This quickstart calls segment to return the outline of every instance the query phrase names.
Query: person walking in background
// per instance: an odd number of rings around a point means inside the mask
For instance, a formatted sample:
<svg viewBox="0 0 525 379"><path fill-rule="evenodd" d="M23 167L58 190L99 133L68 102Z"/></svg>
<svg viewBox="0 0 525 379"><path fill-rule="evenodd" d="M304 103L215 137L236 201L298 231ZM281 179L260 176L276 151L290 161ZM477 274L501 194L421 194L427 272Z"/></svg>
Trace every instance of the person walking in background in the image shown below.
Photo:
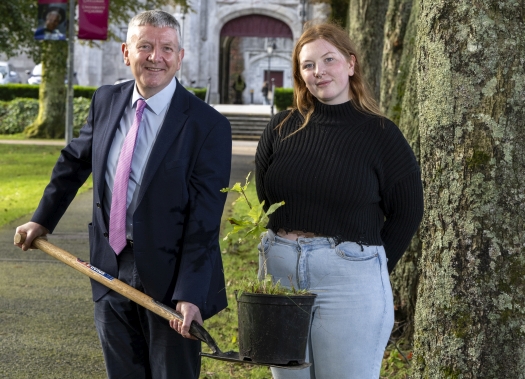
<svg viewBox="0 0 525 379"><path fill-rule="evenodd" d="M307 360L312 363L310 368L297 371L272 368L273 378L360 379L379 378L382 359L394 322L393 298L389 280L389 275L409 244L420 223L423 213L423 194L419 167L410 146L396 125L381 115L364 82L361 63L347 33L340 27L330 24L312 24L305 29L295 46L292 57L294 88L294 109L276 114L270 121L259 142L256 154L256 186L259 199L267 210L271 204L284 201L285 205L270 215L267 229L259 246L259 279L267 273L284 285L289 285L291 277L295 287L317 294L307 349Z"/></svg>
<svg viewBox="0 0 525 379"><path fill-rule="evenodd" d="M246 87L246 85L241 75L239 74L234 82L232 86L235 92L235 99L234 104L243 104L243 101L242 96L243 92Z"/></svg>
<svg viewBox="0 0 525 379"><path fill-rule="evenodd" d="M198 379L200 370L200 341L192 339L188 331L192 320L200 324L227 306L221 255L218 242L220 222L226 195L219 190L228 186L231 161L231 129L228 120L184 88L175 77L184 56L181 40L179 23L168 12L153 10L140 13L130 20L126 42L121 45L124 61L130 68L135 80L111 86L102 86L94 93L87 122L80 132L80 136L65 147L53 170L50 182L31 221L16 228L16 232L27 234L24 244L17 245L26 251L35 238L52 232L80 187L92 172L93 178L93 216L89 229L91 264L182 313L185 322L167 321L92 280L92 291L95 304L95 323L102 347L109 378L177 378Z"/></svg>
<svg viewBox="0 0 525 379"><path fill-rule="evenodd" d="M268 105L270 104L268 96L269 91L268 82L266 81L264 81L261 91L263 95L264 103L264 104Z"/></svg>

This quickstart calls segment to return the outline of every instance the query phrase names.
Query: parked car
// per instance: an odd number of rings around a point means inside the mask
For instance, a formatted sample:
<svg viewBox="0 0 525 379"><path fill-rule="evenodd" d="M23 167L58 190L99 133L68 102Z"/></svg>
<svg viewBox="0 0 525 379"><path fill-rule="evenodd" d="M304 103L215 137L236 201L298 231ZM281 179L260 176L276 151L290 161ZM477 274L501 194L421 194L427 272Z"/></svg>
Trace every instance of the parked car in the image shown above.
<svg viewBox="0 0 525 379"><path fill-rule="evenodd" d="M42 78L42 65L43 64L39 63L30 71L30 70L26 71L28 78L27 80L28 84L40 85ZM77 86L78 82L76 75L76 71L74 74L73 80L73 84ZM67 75L65 79L65 84L67 84Z"/></svg>
<svg viewBox="0 0 525 379"><path fill-rule="evenodd" d="M14 69L10 63L2 61L0 61L0 84L18 83L22 83L19 75L18 74Z"/></svg>
<svg viewBox="0 0 525 379"><path fill-rule="evenodd" d="M28 78L27 80L28 84L34 84L38 85L41 83L42 73L42 64L40 63L35 66L30 72L30 70L26 71Z"/></svg>

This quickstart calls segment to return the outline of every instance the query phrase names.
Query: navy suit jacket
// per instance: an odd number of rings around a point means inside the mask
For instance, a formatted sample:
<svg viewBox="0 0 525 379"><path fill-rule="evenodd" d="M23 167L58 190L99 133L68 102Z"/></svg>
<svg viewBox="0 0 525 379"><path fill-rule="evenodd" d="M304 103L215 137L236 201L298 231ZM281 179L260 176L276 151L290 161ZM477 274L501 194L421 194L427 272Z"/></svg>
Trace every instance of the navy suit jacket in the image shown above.
<svg viewBox="0 0 525 379"><path fill-rule="evenodd" d="M226 197L220 189L228 186L231 164L231 128L227 119L177 83L177 87L145 168L133 221L134 252L137 269L146 293L155 299L171 306L178 301L188 301L198 306L204 319L209 318L227 306L222 261L218 242L221 217ZM89 229L91 264L116 278L118 273L117 257L109 244L107 223L104 216L103 201L105 182L106 163L112 142L125 108L130 101L135 81L130 81L117 85L100 87L93 96L88 118L78 137L64 148L54 168L51 178L32 220L53 231L80 187L92 172L93 176L93 214ZM97 301L110 290L92 279L93 300Z"/></svg>

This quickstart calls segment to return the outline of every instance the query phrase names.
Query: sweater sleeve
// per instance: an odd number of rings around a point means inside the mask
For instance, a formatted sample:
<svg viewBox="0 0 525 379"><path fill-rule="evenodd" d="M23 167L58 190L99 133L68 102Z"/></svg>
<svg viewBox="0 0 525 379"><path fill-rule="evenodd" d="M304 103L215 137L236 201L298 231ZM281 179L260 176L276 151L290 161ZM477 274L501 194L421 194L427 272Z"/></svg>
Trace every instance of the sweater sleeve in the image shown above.
<svg viewBox="0 0 525 379"><path fill-rule="evenodd" d="M406 176L397 182L388 192L384 194L383 203L386 220L382 230L381 235L388 260L388 268L390 274L393 269L409 245L412 238L418 228L423 216L423 189L419 170Z"/></svg>
<svg viewBox="0 0 525 379"><path fill-rule="evenodd" d="M283 111L272 118L265 129L258 143L255 158L255 171L256 189L258 198L261 203L264 201L265 203L263 208L267 211L270 205L270 201L267 196L265 190L265 178L267 170L270 165L273 151L273 141L276 134L278 133L275 128L283 118Z"/></svg>
<svg viewBox="0 0 525 379"><path fill-rule="evenodd" d="M388 260L388 269L390 274L406 250L418 228L423 216L423 191L419 166L416 158L407 141L397 126L389 120L385 119L384 127L380 139L381 143L380 154L381 163L380 167L381 205L385 218L385 222L381 231L381 237Z"/></svg>

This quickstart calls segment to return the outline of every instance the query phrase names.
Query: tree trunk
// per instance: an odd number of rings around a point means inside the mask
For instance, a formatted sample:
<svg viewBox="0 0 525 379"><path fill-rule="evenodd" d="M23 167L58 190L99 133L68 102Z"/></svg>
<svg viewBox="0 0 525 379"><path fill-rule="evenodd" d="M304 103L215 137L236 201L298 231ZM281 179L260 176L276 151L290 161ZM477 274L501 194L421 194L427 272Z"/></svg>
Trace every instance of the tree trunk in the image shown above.
<svg viewBox="0 0 525 379"><path fill-rule="evenodd" d="M385 47L383 55L383 73L381 83L381 104L386 116L395 122L406 137L419 161L419 132L416 69L415 51L416 29L419 12L418 0L392 0L387 15L387 22L385 26ZM394 296L396 326L393 335L396 339L411 346L413 341L415 307L417 298L417 289L419 276L418 269L418 262L421 252L421 244L418 232L390 277Z"/></svg>
<svg viewBox="0 0 525 379"><path fill-rule="evenodd" d="M421 14L418 27L418 89L421 142L421 164L424 181L426 213L422 228L421 274L415 320L415 341L414 378L523 378L525 374L525 197L523 187L525 180L525 48L524 29L525 3L505 0L457 1L421 0Z"/></svg>
<svg viewBox="0 0 525 379"><path fill-rule="evenodd" d="M374 97L379 101L380 91L381 67L383 47L385 18L389 0L349 0L349 12L348 25L349 35L357 50L358 54L358 61L369 84Z"/></svg>
<svg viewBox="0 0 525 379"><path fill-rule="evenodd" d="M66 87L64 84L67 70L67 58L68 50L66 41L42 41L42 79L39 90L39 112L37 118L33 124L26 128L25 132L28 137L35 138L63 138L65 134Z"/></svg>
<svg viewBox="0 0 525 379"><path fill-rule="evenodd" d="M399 32L389 33L389 22L387 26L385 45L391 49L386 48L383 57L383 78L381 82L382 96L382 108L386 110L386 116L398 125L419 161L419 130L417 96L415 45L419 12L418 0L412 0L401 2L394 0L390 8L401 10L398 21L391 22ZM395 336L412 345L414 333L414 318L417 296L417 287L419 282L418 261L421 254L421 244L419 230L407 250L390 276L394 298L395 313L396 321ZM400 34L403 34L403 39L399 43ZM402 49L402 53L395 51L400 48ZM406 33L401 33L402 29L406 29ZM405 17L408 10L409 18ZM403 26L404 21L407 25Z"/></svg>
<svg viewBox="0 0 525 379"><path fill-rule="evenodd" d="M401 59L405 51L405 38L408 22L411 14L412 4L415 0L390 0L387 11L384 29L384 41L382 59L382 66L380 84L380 105L382 112L386 113L390 105L392 98L392 94L399 72L399 67Z"/></svg>

